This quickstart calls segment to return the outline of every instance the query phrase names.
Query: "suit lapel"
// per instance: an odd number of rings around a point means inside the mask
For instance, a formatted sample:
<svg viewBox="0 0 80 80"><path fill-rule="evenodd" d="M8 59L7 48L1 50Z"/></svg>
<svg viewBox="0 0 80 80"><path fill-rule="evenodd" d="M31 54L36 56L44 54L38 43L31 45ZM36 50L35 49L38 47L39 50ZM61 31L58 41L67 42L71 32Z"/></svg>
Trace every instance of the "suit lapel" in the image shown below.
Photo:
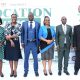
<svg viewBox="0 0 80 80"><path fill-rule="evenodd" d="M25 35L26 39L28 38L28 21L26 21L24 25L25 27L25 33L26 31Z"/></svg>
<svg viewBox="0 0 80 80"><path fill-rule="evenodd" d="M25 26L26 32L28 28L28 21L27 23L26 21Z"/></svg>
<svg viewBox="0 0 80 80"><path fill-rule="evenodd" d="M35 26L36 32L37 34L37 25L35 21Z"/></svg>
<svg viewBox="0 0 80 80"><path fill-rule="evenodd" d="M66 26L66 34L67 34L69 30L69 26L67 24ZM64 35L64 32L61 24L61 30Z"/></svg>
<svg viewBox="0 0 80 80"><path fill-rule="evenodd" d="M37 26L38 26L36 22L35 23L35 27L36 33L35 31L36 38L37 40Z"/></svg>
<svg viewBox="0 0 80 80"><path fill-rule="evenodd" d="M63 34L64 34L64 32L61 24L60 29Z"/></svg>
<svg viewBox="0 0 80 80"><path fill-rule="evenodd" d="M69 26L67 25L66 24L67 28L66 33L67 34L69 30Z"/></svg>

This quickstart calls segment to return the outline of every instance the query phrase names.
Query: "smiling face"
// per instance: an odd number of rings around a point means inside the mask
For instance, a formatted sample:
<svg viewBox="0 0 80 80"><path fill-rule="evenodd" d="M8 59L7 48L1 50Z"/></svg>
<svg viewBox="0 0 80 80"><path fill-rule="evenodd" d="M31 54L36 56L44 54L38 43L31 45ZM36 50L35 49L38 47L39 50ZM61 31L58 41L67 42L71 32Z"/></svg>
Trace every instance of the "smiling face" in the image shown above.
<svg viewBox="0 0 80 80"><path fill-rule="evenodd" d="M31 11L28 16L29 21L33 21L34 17L33 13Z"/></svg>
<svg viewBox="0 0 80 80"><path fill-rule="evenodd" d="M44 21L44 25L50 26L50 18L47 16L45 16Z"/></svg>
<svg viewBox="0 0 80 80"><path fill-rule="evenodd" d="M17 19L17 15L16 14L12 14L11 17L12 23L16 23Z"/></svg>

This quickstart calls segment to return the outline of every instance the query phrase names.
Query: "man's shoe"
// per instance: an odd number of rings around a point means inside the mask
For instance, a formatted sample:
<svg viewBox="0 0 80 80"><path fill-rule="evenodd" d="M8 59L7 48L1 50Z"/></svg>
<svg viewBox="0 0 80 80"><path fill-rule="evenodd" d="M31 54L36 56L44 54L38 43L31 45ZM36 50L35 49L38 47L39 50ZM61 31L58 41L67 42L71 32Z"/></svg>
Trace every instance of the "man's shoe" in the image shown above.
<svg viewBox="0 0 80 80"><path fill-rule="evenodd" d="M61 71L60 72L59 70L58 75L61 76Z"/></svg>
<svg viewBox="0 0 80 80"><path fill-rule="evenodd" d="M70 75L68 71L64 71L64 72L66 75Z"/></svg>
<svg viewBox="0 0 80 80"><path fill-rule="evenodd" d="M24 76L25 77L27 77L28 72L27 74L25 71Z"/></svg>
<svg viewBox="0 0 80 80"><path fill-rule="evenodd" d="M39 73L37 72L35 72L35 76L38 77L39 75Z"/></svg>
<svg viewBox="0 0 80 80"><path fill-rule="evenodd" d="M76 71L75 70L74 75L77 75L78 73L78 71Z"/></svg>

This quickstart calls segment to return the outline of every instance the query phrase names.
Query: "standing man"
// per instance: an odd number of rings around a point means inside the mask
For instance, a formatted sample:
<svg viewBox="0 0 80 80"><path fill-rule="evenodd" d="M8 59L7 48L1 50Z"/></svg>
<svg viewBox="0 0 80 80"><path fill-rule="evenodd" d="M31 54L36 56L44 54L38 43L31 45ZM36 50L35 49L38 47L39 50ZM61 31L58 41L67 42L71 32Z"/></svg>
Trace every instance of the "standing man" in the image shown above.
<svg viewBox="0 0 80 80"><path fill-rule="evenodd" d="M74 75L77 75L80 68L80 25L76 25L75 27L74 25L74 29L73 40L73 46L75 50L75 62L74 71L75 69Z"/></svg>
<svg viewBox="0 0 80 80"><path fill-rule="evenodd" d="M30 52L31 50L32 52L32 53L34 61L34 68L35 76L39 76L38 71L38 64L37 51L39 42L38 35L39 30L40 26L40 23L39 23L34 20L34 16L32 12L31 11L28 15L28 21L23 22L22 25L21 38L22 47L24 48L24 77L27 77L29 65L28 63Z"/></svg>
<svg viewBox="0 0 80 80"><path fill-rule="evenodd" d="M74 75L77 75L80 68L80 25L75 25L77 26L74 26L73 39L73 46L75 50L75 59L74 72L75 70ZM79 4L78 11L80 14L80 6Z"/></svg>
<svg viewBox="0 0 80 80"><path fill-rule="evenodd" d="M59 69L58 75L61 75L62 67L62 62L64 57L64 72L66 75L70 75L67 68L68 66L68 62L69 56L70 48L72 41L72 30L71 26L70 26L66 24L67 20L67 19L64 15L61 19L62 24L56 27L56 43L58 50L58 71Z"/></svg>

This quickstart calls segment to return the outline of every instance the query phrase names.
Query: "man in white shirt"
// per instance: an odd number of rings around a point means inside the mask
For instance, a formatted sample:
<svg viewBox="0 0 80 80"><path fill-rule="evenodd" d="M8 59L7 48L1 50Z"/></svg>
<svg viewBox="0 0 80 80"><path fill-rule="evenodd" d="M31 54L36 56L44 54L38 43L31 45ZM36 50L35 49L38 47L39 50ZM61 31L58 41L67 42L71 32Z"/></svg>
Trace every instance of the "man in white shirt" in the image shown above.
<svg viewBox="0 0 80 80"><path fill-rule="evenodd" d="M70 26L66 24L67 20L67 19L64 15L61 19L62 24L58 25L56 28L56 44L58 48L58 71L59 69L58 75L61 75L62 71L62 62L64 57L64 72L66 75L70 75L67 68L68 67L68 63L70 48L71 43L72 45L72 30L71 26Z"/></svg>

